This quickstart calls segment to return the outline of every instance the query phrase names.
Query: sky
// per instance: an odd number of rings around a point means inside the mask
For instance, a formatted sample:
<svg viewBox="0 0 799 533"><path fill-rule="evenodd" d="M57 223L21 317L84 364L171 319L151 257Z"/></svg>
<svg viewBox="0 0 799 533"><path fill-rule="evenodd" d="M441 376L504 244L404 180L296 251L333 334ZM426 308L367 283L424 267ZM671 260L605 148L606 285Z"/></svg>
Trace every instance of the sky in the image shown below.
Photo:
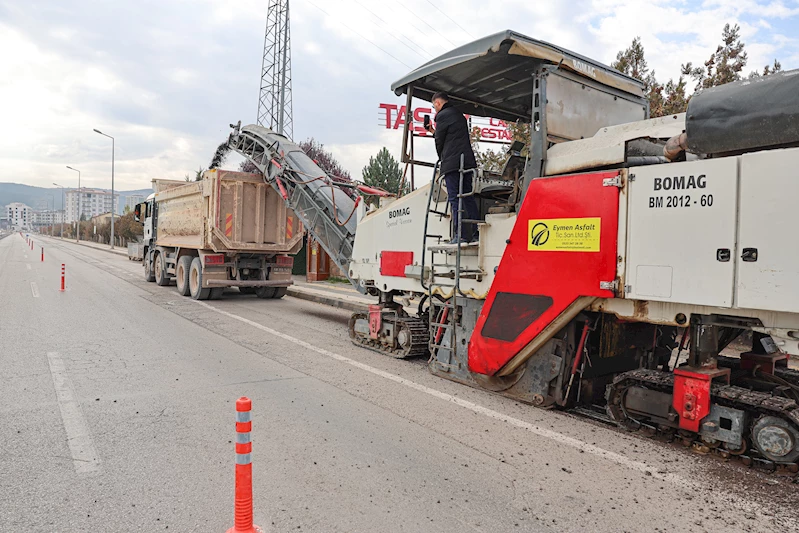
<svg viewBox="0 0 799 533"><path fill-rule="evenodd" d="M208 165L216 146L228 136L230 122L254 123L257 115L267 0L48 0L0 0L0 180L49 187L54 183L75 187L78 178L66 165L81 169L83 186L110 188L111 140L91 131L95 128L115 137L115 189L120 190L147 188L153 178L178 179ZM544 40L607 64L637 36L641 37L649 64L661 82L679 75L680 63L702 64L718 46L724 23L738 24L750 58L745 73L779 59L784 69L799 68L799 1L738 0L670 1L585 0L538 2L526 0L396 0L379 3L367 0L290 0L294 141L315 137L357 178L371 156L384 146L399 157L402 130L387 130L378 124L379 103L403 103L390 90L391 83L423 63L462 44L507 29Z"/></svg>

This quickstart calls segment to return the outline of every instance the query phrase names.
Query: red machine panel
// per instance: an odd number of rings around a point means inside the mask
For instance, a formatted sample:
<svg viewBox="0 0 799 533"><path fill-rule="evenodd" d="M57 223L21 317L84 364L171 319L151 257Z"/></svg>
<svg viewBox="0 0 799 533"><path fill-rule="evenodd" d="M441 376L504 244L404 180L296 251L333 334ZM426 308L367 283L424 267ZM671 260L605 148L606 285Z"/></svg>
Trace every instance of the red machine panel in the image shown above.
<svg viewBox="0 0 799 533"><path fill-rule="evenodd" d="M413 263L413 251L382 251L380 254L380 274L386 276L405 277L405 267Z"/></svg>
<svg viewBox="0 0 799 533"><path fill-rule="evenodd" d="M616 280L619 189L615 186L605 186L602 181L618 176L618 171L612 171L532 180L520 210L495 278L479 317L469 345L469 367L472 372L493 376L580 296L613 297L615 293L600 288L600 283Z"/></svg>

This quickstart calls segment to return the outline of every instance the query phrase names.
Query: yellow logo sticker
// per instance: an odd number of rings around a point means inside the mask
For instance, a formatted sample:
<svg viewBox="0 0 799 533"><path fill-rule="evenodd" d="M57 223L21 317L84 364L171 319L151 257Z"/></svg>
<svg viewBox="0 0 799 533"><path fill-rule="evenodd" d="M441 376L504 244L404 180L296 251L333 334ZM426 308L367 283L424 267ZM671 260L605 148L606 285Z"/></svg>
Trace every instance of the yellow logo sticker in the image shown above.
<svg viewBox="0 0 799 533"><path fill-rule="evenodd" d="M534 219L528 220L528 251L559 251L600 252L600 238L601 218L596 217L588 218Z"/></svg>

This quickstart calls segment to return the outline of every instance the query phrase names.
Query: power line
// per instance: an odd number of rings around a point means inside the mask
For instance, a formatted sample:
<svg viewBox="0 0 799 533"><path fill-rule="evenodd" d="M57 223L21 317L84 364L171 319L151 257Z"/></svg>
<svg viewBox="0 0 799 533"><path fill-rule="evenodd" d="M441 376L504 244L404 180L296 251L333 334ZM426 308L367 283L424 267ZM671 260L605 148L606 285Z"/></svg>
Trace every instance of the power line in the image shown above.
<svg viewBox="0 0 799 533"><path fill-rule="evenodd" d="M420 32L420 34L423 34L424 30L414 23L413 19L409 17L408 22L416 31ZM385 8L387 5L390 10L396 14L399 11L392 5L394 4L383 4ZM414 15L416 18L420 18L418 16ZM404 13L400 13L400 15L404 15ZM433 56L433 54L429 52L431 56Z"/></svg>
<svg viewBox="0 0 799 533"><path fill-rule="evenodd" d="M428 51L422 47L410 40L406 37L405 39L428 55L428 57L425 57L402 41L391 32L387 30L385 30L388 34L395 38L396 40L421 57L426 60L431 58L432 54ZM387 26L390 27L389 23L358 0L352 0L357 4L370 13L376 18L381 21Z"/></svg>
<svg viewBox="0 0 799 533"><path fill-rule="evenodd" d="M409 69L412 69L412 67L399 59L395 56L390 53L386 50L375 43L356 30L344 23L339 21L334 21L338 24L340 24L363 39L371 44L389 56ZM307 0L309 4L310 4L316 8L327 16L333 21L333 17L323 9L310 0Z"/></svg>
<svg viewBox="0 0 799 533"><path fill-rule="evenodd" d="M422 18L409 8L409 7L398 0L395 0L395 2L401 5L409 12L415 16L423 23L444 39L454 46L458 46L450 40L436 29L436 28L432 26L428 23Z"/></svg>
<svg viewBox="0 0 799 533"><path fill-rule="evenodd" d="M446 13L443 11L437 6L432 2L429 0L425 0L438 11L444 15L445 17L451 21L462 30L471 38L474 39L474 36L459 24Z"/></svg>

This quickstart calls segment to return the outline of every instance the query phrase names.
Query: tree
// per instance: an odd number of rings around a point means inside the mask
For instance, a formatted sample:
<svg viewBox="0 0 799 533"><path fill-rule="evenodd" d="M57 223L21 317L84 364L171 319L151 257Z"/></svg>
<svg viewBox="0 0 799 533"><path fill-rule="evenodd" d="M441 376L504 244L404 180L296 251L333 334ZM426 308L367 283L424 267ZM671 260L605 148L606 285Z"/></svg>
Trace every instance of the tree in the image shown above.
<svg viewBox="0 0 799 533"><path fill-rule="evenodd" d="M509 157L507 149L500 149L494 150L490 148L479 150L477 145L480 141L480 127L474 127L470 134L470 138L476 161L478 168L491 172L501 172ZM526 155L526 151L529 144L531 135L530 124L518 121L516 122L509 122L505 124L511 135L513 141L521 141L526 146L521 154Z"/></svg>
<svg viewBox="0 0 799 533"><path fill-rule="evenodd" d="M649 101L650 117L653 118L683 112L687 109L687 99L685 95L685 82L682 75L675 83L672 79L664 86L657 81L654 70L650 72L645 57L645 52L640 37L635 37L628 48L618 53L615 61L611 64L612 68L637 79L644 83L644 91Z"/></svg>
<svg viewBox="0 0 799 533"><path fill-rule="evenodd" d="M298 145L318 166L334 179L339 182L349 183L353 183L350 173L342 167L332 154L328 151L324 150L324 146L313 138L309 138ZM356 198L358 195L354 187L344 187L341 189L352 198Z"/></svg>
<svg viewBox="0 0 799 533"><path fill-rule="evenodd" d="M324 149L324 145L318 142L312 137L298 144L298 145L317 165L334 178L344 178L340 181L352 181L349 172L342 167L332 154Z"/></svg>
<svg viewBox="0 0 799 533"><path fill-rule="evenodd" d="M685 112L692 95L687 94L687 84L686 79L691 78L696 82L695 90L713 87L742 79L741 73L746 65L747 57L744 44L740 39L740 26L726 24L722 32L722 43L705 63L703 67L694 67L691 62L682 65L680 76L676 81L671 79L664 85L657 82L654 71L649 72L644 55L644 49L640 39L636 37L629 48L618 53L615 61L611 66L624 73L641 80L645 85L645 89L650 105L650 118ZM765 76L781 70L781 64L775 59L773 64L765 67L762 75ZM748 77L759 77L761 73L753 72Z"/></svg>
<svg viewBox="0 0 799 533"><path fill-rule="evenodd" d="M369 164L363 168L362 175L363 180L366 185L373 187L381 188L391 193L399 195L408 193L410 189L408 182L402 185L402 191L400 191L400 186L402 182L402 172L398 161L391 155L385 146L375 156L370 157Z"/></svg>
<svg viewBox="0 0 799 533"><path fill-rule="evenodd" d="M742 79L741 72L746 65L748 57L744 49L745 45L740 39L740 25L731 26L727 23L722 32L722 43L706 62L703 67L694 67L689 63L683 66L683 70L689 74L697 83L696 90L713 87L732 82Z"/></svg>
<svg viewBox="0 0 799 533"><path fill-rule="evenodd" d="M253 162L248 159L246 159L239 164L239 171L242 172L257 174L260 174L260 170L258 168Z"/></svg>
<svg viewBox="0 0 799 533"><path fill-rule="evenodd" d="M775 58L772 65L767 65L764 67L762 75L757 71L753 71L747 76L751 79L756 78L763 76L767 76L782 71L781 63Z"/></svg>
<svg viewBox="0 0 799 533"><path fill-rule="evenodd" d="M194 171L194 176L189 176L191 175L185 173L184 178L186 182L196 181L200 181L202 180L202 176L206 169L199 167L197 171Z"/></svg>

